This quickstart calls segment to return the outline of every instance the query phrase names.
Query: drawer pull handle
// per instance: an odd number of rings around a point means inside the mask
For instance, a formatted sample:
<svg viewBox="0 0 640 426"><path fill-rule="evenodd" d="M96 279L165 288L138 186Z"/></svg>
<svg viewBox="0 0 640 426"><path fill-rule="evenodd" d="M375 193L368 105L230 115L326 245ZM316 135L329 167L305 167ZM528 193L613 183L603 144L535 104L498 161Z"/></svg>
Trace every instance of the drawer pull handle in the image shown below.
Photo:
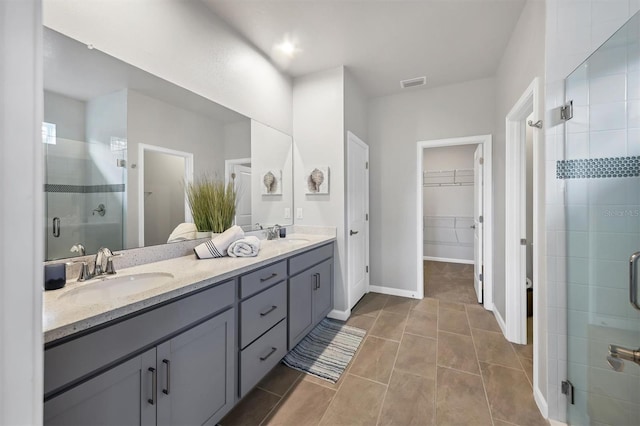
<svg viewBox="0 0 640 426"><path fill-rule="evenodd" d="M148 399L148 403L152 405L155 405L155 396L157 392L157 378L156 369L152 367L148 367L148 371L152 373L152 394L151 398Z"/></svg>
<svg viewBox="0 0 640 426"><path fill-rule="evenodd" d="M272 305L267 311L263 312L260 313L260 316L263 317L267 315L273 311L277 309L277 307L276 305Z"/></svg>
<svg viewBox="0 0 640 426"><path fill-rule="evenodd" d="M264 282L276 277L278 274L274 272L275 273L273 273L268 277L264 278L260 278L260 282Z"/></svg>
<svg viewBox="0 0 640 426"><path fill-rule="evenodd" d="M265 361L267 359L277 351L277 348L273 347L272 347L270 352L266 355L260 358L261 361Z"/></svg>
<svg viewBox="0 0 640 426"><path fill-rule="evenodd" d="M170 393L170 375L171 377L170 368L170 361L167 359L163 359L163 361L162 361L166 366L166 389L163 389L163 393L167 395L171 394Z"/></svg>

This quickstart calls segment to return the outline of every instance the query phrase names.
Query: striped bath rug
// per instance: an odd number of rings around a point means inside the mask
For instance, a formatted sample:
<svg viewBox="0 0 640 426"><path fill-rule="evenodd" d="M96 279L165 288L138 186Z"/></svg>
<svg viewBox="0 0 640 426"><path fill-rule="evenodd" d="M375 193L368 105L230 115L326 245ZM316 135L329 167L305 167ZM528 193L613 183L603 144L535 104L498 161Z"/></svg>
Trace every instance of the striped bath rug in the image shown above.
<svg viewBox="0 0 640 426"><path fill-rule="evenodd" d="M338 380L355 354L367 331L361 329L345 325L341 322L325 318L302 340L286 355L282 362L289 367L334 383Z"/></svg>

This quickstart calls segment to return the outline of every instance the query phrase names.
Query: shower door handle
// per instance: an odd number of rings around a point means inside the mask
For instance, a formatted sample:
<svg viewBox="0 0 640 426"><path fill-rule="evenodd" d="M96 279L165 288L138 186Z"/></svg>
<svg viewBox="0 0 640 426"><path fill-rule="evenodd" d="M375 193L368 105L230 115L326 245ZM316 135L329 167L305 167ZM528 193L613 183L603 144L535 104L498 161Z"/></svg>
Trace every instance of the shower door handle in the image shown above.
<svg viewBox="0 0 640 426"><path fill-rule="evenodd" d="M58 217L54 217L52 223L52 233L54 237L58 238L60 235L60 218Z"/></svg>
<svg viewBox="0 0 640 426"><path fill-rule="evenodd" d="M638 279L636 270L637 270L636 266L637 262L640 258L640 252L635 252L630 256L629 277L629 292L630 302L635 309L640 310L640 305L639 307L637 297L638 289Z"/></svg>

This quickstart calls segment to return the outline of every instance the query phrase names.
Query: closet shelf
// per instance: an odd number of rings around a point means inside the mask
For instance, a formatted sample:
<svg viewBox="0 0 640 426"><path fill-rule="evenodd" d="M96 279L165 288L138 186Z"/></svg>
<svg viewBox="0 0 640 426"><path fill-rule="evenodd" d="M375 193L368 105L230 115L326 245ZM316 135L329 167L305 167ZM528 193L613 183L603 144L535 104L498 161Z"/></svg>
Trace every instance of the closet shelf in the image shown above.
<svg viewBox="0 0 640 426"><path fill-rule="evenodd" d="M423 187L454 186L472 186L474 183L474 169L454 169L452 170L430 171L423 171Z"/></svg>

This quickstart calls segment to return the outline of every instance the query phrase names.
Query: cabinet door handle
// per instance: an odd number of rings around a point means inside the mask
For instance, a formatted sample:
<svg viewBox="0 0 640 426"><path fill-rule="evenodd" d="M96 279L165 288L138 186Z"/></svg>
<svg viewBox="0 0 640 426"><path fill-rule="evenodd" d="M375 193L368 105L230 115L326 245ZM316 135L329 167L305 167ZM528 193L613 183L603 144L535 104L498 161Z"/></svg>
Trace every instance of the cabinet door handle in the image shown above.
<svg viewBox="0 0 640 426"><path fill-rule="evenodd" d="M152 394L151 398L148 399L148 403L152 405L155 405L155 396L157 392L157 378L156 369L152 367L149 367L148 370L152 375Z"/></svg>
<svg viewBox="0 0 640 426"><path fill-rule="evenodd" d="M270 308L264 312L262 312L261 311L260 316L263 317L267 315L273 311L277 309L277 307L276 305L272 305L271 308Z"/></svg>
<svg viewBox="0 0 640 426"><path fill-rule="evenodd" d="M270 352L266 355L260 358L261 361L265 361L267 359L277 351L277 349L276 347L272 347Z"/></svg>
<svg viewBox="0 0 640 426"><path fill-rule="evenodd" d="M317 278L317 274L314 274L310 277L312 277L313 288L314 292L318 287Z"/></svg>
<svg viewBox="0 0 640 426"><path fill-rule="evenodd" d="M170 379L171 375L170 370L170 361L167 359L163 359L163 361L162 361L166 366L166 389L163 389L163 393L167 395L171 394L170 393Z"/></svg>
<svg viewBox="0 0 640 426"><path fill-rule="evenodd" d="M260 278L260 282L264 282L276 277L278 274L274 272L269 276L264 278Z"/></svg>
<svg viewBox="0 0 640 426"><path fill-rule="evenodd" d="M317 288L318 290L321 286L321 284L320 273L316 273Z"/></svg>

